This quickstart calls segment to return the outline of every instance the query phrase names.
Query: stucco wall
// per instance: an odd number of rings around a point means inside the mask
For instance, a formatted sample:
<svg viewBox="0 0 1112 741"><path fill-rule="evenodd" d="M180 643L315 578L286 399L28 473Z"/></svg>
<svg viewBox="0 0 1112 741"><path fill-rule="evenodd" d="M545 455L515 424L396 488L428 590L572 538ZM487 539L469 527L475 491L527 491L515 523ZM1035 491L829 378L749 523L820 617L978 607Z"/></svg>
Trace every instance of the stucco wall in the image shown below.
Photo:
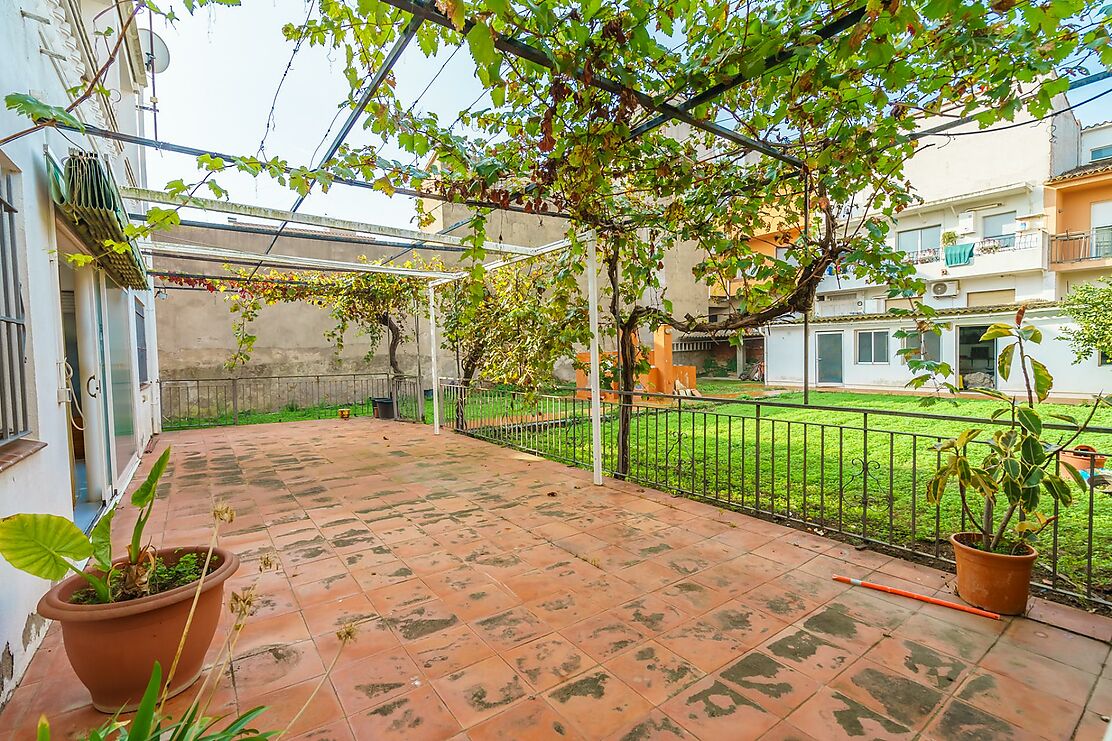
<svg viewBox="0 0 1112 741"><path fill-rule="evenodd" d="M812 324L810 340L810 382L818 387L816 356L817 334L825 332L842 332L843 370L844 379L842 386L903 389L913 375L896 351L902 347L901 340L890 335L899 328L911 325L890 320L862 321ZM1046 364L1054 378L1054 394L1061 396L1089 396L1112 391L1112 366L1098 366L1096 356L1076 364L1067 344L1059 339L1069 319L1052 309L1030 311L1026 319L1042 330L1044 337L1042 344L1033 349L1035 357ZM767 356L767 382L771 385L801 385L803 380L802 326L793 324L770 328L769 347L776 349ZM855 362L854 346L856 330L887 329L889 333L889 362L885 364L859 364ZM944 330L940 340L941 360L957 367L957 328L964 326L982 326L997 321L1008 321L1010 316L1001 314L993 316L961 316L943 319L952 323L952 329ZM1000 382L1000 388L1008 393L1021 393L1023 388L1021 375L1013 374L1008 381Z"/></svg>

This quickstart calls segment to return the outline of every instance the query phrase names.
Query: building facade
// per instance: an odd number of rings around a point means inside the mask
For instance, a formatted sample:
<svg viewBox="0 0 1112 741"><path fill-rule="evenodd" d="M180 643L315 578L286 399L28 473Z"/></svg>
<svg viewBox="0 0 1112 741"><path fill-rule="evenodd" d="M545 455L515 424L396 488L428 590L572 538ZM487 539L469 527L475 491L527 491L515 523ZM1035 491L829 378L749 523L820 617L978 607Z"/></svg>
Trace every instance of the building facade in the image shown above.
<svg viewBox="0 0 1112 741"><path fill-rule="evenodd" d="M937 309L946 328L940 333L900 339L895 332L914 327L914 321L888 315L890 308L911 308L909 299L887 297L888 288L832 269L819 286L808 330L800 318L768 328L767 383L789 387L803 384L805 366L811 385L834 389L902 389L913 376L899 350L916 347L924 358L949 362L962 387L986 386L1014 393L1021 390L1022 378L999 379L996 369L997 342L979 340L988 324L1011 320L1020 305L1029 305L1028 320L1043 330L1044 341L1035 352L1055 376L1055 392L1062 396L1087 396L1112 389L1112 370L1094 357L1078 364L1060 339L1071 323L1056 304L1077 282L1097 280L1112 272L1112 153L1112 124L1082 128L1070 110L1047 120L984 133L972 125L953 130L950 138L934 139L908 162L907 175L922 203L901 212L889 232L890 245L906 254L926 288L921 301Z"/></svg>
<svg viewBox="0 0 1112 741"><path fill-rule="evenodd" d="M79 134L47 128L0 145L0 303L0 378L0 518L19 512L48 513L72 518L87 530L127 486L158 423L157 366L153 306L145 270L136 250L123 254L104 252L100 216L119 233L126 215L119 199L89 205L90 188L111 195L115 183L142 184L143 160L135 150ZM93 31L121 27L130 7L97 0L18 0L0 4L0 94L25 93L56 106L73 99L67 90L82 89L106 60L108 51ZM36 602L50 584L15 570L0 558L0 706L6 702L47 627L35 613ZM139 132L142 91L147 82L144 55L133 25L103 82L111 96L93 95L72 113L88 125L134 133ZM0 138L27 128L30 122L4 109L0 113ZM93 263L79 268L67 257L73 253L94 257Z"/></svg>

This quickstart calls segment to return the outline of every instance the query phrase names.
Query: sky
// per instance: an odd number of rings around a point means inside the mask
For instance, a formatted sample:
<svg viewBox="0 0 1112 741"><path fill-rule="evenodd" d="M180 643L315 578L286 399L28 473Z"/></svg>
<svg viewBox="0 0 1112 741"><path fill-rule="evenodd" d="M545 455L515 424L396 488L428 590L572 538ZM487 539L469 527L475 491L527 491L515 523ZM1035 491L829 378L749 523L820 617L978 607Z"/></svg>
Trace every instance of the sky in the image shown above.
<svg viewBox="0 0 1112 741"><path fill-rule="evenodd" d="M159 18L153 27L170 49L169 69L157 76L158 137L168 142L240 155L255 155L264 134L271 105L278 91L271 127L265 139L265 154L284 158L296 166L315 163L330 125L338 126L349 112L336 107L348 97L341 54L303 44L282 82L294 46L280 33L284 23L303 21L309 7L301 0L246 0L242 6L205 8L179 19L172 27ZM483 93L466 48L449 59L452 48L428 59L413 42L394 68L400 100L409 104L436 78L417 104L419 108L449 122ZM299 211L415 229L413 199L336 185L327 193L313 192ZM228 172L216 178L234 201L282 209L290 209L297 195L264 176L257 178ZM148 150L148 181L153 188L179 177L189 183L199 179L192 157ZM1112 119L1111 93L1075 111L1084 125ZM1104 81L1070 92L1073 105L1112 88L1112 81ZM346 141L353 144L373 142L372 137L358 126ZM146 135L153 136L154 118L147 112ZM190 218L223 219L219 215L188 214ZM401 152L386 150L385 156L398 156Z"/></svg>

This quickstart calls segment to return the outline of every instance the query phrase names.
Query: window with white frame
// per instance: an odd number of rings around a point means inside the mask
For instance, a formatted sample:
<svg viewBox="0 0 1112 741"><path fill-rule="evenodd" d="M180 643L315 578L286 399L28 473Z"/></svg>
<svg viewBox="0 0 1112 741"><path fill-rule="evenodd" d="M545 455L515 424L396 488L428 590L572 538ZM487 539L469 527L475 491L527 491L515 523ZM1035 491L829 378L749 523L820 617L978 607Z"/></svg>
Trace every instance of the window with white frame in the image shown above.
<svg viewBox="0 0 1112 741"><path fill-rule="evenodd" d="M925 252L935 251L939 249L941 244L941 225L933 225L915 229L898 231L896 249L909 255L914 255Z"/></svg>
<svg viewBox="0 0 1112 741"><path fill-rule="evenodd" d="M1093 148L1090 153L1091 155L1091 162L1094 162L1107 159L1112 159L1112 145L1106 145L1101 147Z"/></svg>
<svg viewBox="0 0 1112 741"><path fill-rule="evenodd" d="M25 360L26 326L20 278L18 246L16 240L15 175L0 168L0 446L24 436L30 431Z"/></svg>
<svg viewBox="0 0 1112 741"><path fill-rule="evenodd" d="M915 355L907 357L911 359L938 362L941 358L941 339L939 333L929 332L915 332L904 338L904 348L917 351Z"/></svg>
<svg viewBox="0 0 1112 741"><path fill-rule="evenodd" d="M856 336L856 364L889 364L889 339L888 330L880 330L858 330Z"/></svg>

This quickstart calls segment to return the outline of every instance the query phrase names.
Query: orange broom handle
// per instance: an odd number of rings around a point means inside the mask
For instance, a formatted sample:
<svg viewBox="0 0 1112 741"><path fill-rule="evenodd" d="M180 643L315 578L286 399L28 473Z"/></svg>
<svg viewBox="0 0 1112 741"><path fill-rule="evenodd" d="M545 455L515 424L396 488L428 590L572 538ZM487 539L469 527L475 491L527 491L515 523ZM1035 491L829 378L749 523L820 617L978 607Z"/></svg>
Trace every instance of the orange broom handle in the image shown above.
<svg viewBox="0 0 1112 741"><path fill-rule="evenodd" d="M999 614L957 603L945 601L932 597L884 585L868 582L853 578L833 574L833 580L855 586L860 586L937 605L997 620L1002 619Z"/></svg>

